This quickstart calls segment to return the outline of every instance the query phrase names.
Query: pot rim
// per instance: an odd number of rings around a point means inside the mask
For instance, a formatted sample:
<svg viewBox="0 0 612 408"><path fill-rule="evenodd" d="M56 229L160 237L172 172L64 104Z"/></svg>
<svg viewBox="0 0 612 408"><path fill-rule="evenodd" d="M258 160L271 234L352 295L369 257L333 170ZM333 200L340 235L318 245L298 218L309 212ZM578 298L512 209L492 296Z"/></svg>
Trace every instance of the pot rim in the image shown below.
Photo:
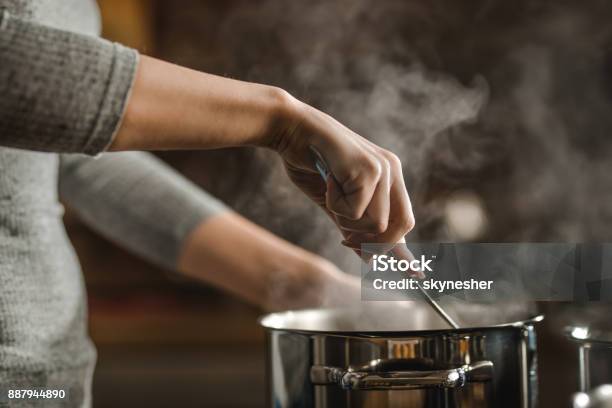
<svg viewBox="0 0 612 408"><path fill-rule="evenodd" d="M528 319L493 325L461 327L457 329L450 328L446 329L436 329L414 330L399 331L395 330L357 330L353 331L339 330L296 329L289 327L283 327L278 323L280 320L285 321L293 314L319 313L337 311L348 310L345 308L313 308L309 309L304 309L270 313L258 318L258 322L262 327L268 331L279 331L310 334L322 334L348 336L383 337L394 337L419 334L450 333L457 333L506 328L520 328L540 322L544 319L544 314L538 314Z"/></svg>

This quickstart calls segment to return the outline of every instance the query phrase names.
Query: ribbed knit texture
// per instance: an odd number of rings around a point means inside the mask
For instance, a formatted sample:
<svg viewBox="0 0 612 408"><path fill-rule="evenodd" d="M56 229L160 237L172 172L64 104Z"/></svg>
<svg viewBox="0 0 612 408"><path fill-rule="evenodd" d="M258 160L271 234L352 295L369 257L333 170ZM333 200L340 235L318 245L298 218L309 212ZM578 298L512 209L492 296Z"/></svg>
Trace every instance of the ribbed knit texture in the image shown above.
<svg viewBox="0 0 612 408"><path fill-rule="evenodd" d="M101 153L111 141L121 119L133 80L138 54L133 50L95 37L99 29L97 9L92 0L0 0L0 407L88 407L91 403L90 387L95 361L95 350L87 335L85 289L78 261L66 235L62 221L63 208L58 201L58 179L60 183L62 199L96 230L166 268L174 268L184 238L203 219L222 210L223 206L155 158L145 153L104 153L98 159L87 156ZM29 389L34 387L66 390L68 398L61 400L6 400L6 390L10 388Z"/></svg>
<svg viewBox="0 0 612 408"><path fill-rule="evenodd" d="M135 51L92 36L80 35L12 17L5 9L0 18L0 54L2 63L0 72L0 144L7 147L53 152L81 152L89 154L99 153L109 144L120 117L133 75L136 57Z"/></svg>

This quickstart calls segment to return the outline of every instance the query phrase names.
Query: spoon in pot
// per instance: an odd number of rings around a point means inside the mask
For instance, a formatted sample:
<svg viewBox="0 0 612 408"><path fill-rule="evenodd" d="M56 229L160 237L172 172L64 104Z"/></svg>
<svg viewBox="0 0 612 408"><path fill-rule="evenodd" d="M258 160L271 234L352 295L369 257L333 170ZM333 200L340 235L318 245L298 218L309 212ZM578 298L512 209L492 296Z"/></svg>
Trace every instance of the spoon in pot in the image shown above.
<svg viewBox="0 0 612 408"><path fill-rule="evenodd" d="M457 330L459 326L456 322L440 305L436 300L431 297L421 284L418 279L415 279L416 284L421 294L426 301L448 325ZM415 258L411 251L407 247L403 237L394 247L390 252L392 254L398 259L404 259L410 261L414 260Z"/></svg>
<svg viewBox="0 0 612 408"><path fill-rule="evenodd" d="M420 283L417 278L415 281L421 295L438 315L442 319L451 327L454 329L459 329L459 325L454 320L439 304L437 301L430 296ZM330 176L339 186L339 184L335 179L323 157L317 149L310 145L310 149L314 156L315 166L318 172L325 182ZM411 261L415 259L414 256L406 245L403 237L390 251L396 258Z"/></svg>

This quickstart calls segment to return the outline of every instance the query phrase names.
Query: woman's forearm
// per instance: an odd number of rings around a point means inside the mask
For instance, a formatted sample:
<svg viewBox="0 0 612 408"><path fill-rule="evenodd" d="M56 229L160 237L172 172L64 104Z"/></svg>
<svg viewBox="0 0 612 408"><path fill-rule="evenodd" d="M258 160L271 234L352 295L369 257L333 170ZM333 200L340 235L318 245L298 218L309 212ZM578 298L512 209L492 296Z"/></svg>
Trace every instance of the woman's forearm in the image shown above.
<svg viewBox="0 0 612 408"><path fill-rule="evenodd" d="M225 212L204 221L193 231L185 241L179 260L178 269L187 275L221 288L265 309L274 310L318 306L330 299L341 298L348 302L350 296L359 297L358 280L339 271L335 266L314 254L310 253L279 238L233 212ZM334 296L332 293L339 290L343 292L343 296Z"/></svg>
<svg viewBox="0 0 612 408"><path fill-rule="evenodd" d="M287 93L276 87L240 81L204 73L145 56L141 56L132 90L121 125L110 147L112 151L130 150L205 149L234 146L266 144L266 138L271 136L283 116L290 97Z"/></svg>

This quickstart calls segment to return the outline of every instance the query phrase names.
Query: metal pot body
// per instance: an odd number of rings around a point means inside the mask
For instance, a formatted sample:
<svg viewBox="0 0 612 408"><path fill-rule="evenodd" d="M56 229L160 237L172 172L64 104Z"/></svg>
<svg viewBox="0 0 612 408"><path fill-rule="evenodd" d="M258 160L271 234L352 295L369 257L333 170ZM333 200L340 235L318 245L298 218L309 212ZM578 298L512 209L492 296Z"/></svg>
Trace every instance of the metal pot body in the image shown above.
<svg viewBox="0 0 612 408"><path fill-rule="evenodd" d="M272 315L262 321L267 330L269 406L276 408L315 407L319 408L364 407L497 407L534 407L537 393L536 348L534 321L525 321L508 325L465 329L366 332L350 331L314 331L311 323L306 324L307 330L299 330L300 312L311 322L315 313L325 314L329 311L306 311L291 313L292 324L283 326L282 322L283 314ZM334 326L322 325L327 329Z"/></svg>

